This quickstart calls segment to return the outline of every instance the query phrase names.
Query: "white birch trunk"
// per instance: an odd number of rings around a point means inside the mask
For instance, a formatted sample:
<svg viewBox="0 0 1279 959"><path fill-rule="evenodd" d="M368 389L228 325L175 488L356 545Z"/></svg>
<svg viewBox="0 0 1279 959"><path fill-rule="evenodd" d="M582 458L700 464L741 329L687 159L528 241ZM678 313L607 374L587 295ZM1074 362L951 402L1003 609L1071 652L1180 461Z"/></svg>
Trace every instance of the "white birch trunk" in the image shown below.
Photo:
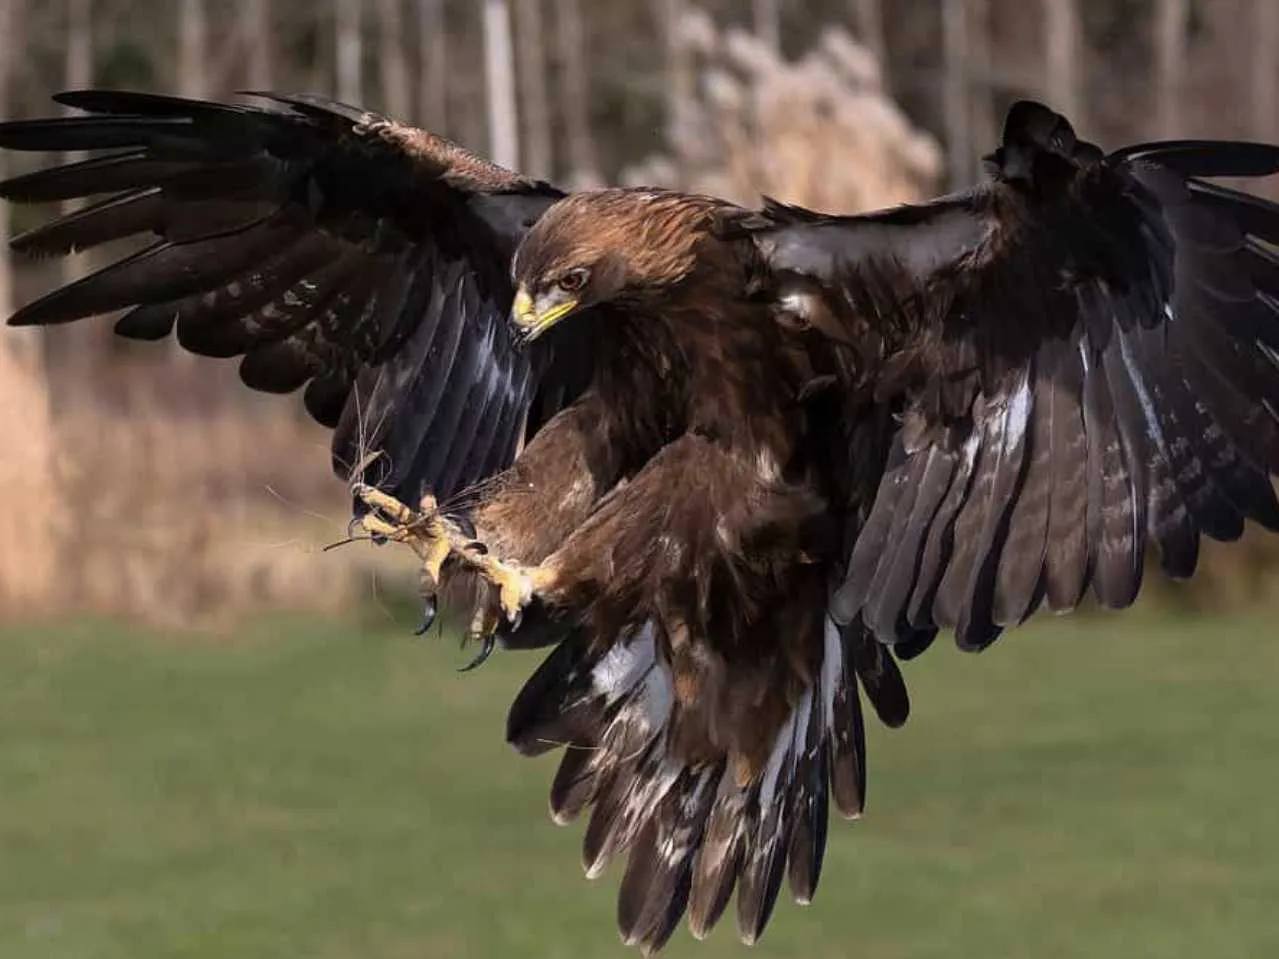
<svg viewBox="0 0 1279 959"><path fill-rule="evenodd" d="M549 178L553 173L553 152L551 136L551 112L547 76L547 62L543 24L543 10L541 0L514 0L515 32L518 38L516 59L521 97L519 105L523 132L521 140L524 172L537 177Z"/></svg>
<svg viewBox="0 0 1279 959"><path fill-rule="evenodd" d="M509 13L505 0L484 0L483 15L484 52L489 143L489 152L493 162L512 170L519 169L518 121L515 94L515 84Z"/></svg>
<svg viewBox="0 0 1279 959"><path fill-rule="evenodd" d="M561 93L570 165L575 182L583 186L597 185L601 181L591 127L588 71L585 56L585 35L580 0L555 0L555 29L558 42L558 55L562 70L562 84Z"/></svg>

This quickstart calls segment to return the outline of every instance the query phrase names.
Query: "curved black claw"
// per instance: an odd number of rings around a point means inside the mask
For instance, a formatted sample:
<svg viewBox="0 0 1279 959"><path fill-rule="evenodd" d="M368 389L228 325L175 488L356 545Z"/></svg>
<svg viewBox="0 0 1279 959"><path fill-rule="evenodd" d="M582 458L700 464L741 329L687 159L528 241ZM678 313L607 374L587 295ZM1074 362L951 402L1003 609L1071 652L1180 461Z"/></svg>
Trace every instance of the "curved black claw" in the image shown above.
<svg viewBox="0 0 1279 959"><path fill-rule="evenodd" d="M427 598L424 603L423 618L422 623L413 631L413 635L417 636L421 636L426 634L436 620L437 612L437 599L433 596Z"/></svg>
<svg viewBox="0 0 1279 959"><path fill-rule="evenodd" d="M480 652L466 665L458 668L458 672L464 672L471 671L483 664L491 655L496 648L497 642L495 634L490 632L482 638Z"/></svg>

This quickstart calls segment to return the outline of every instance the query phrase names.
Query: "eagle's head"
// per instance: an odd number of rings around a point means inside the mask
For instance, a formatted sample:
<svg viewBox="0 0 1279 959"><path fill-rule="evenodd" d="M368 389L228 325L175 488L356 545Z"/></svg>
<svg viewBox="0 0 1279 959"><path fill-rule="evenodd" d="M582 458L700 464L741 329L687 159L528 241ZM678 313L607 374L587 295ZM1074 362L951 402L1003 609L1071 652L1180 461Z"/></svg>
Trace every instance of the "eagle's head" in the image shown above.
<svg viewBox="0 0 1279 959"><path fill-rule="evenodd" d="M592 307L609 304L634 307L685 279L695 267L697 246L708 234L712 201L673 192L649 189L607 189L573 194L551 207L526 234L515 255L511 269L516 290L510 318L524 341L532 340L568 317Z"/></svg>

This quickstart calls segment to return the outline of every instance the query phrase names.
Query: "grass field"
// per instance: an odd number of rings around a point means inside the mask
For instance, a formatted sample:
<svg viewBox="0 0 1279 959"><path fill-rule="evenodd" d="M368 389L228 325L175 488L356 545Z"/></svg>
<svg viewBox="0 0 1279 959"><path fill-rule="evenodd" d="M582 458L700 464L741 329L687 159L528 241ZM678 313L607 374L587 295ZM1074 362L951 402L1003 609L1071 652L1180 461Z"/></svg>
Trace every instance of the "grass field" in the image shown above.
<svg viewBox="0 0 1279 959"><path fill-rule="evenodd" d="M93 623L0 633L0 951L5 959L405 959L409 957L625 957L612 926L618 867L593 884L577 866L581 827L556 828L544 813L551 761L520 759L501 742L506 705L537 655L503 654L474 675L451 671L463 658L452 643L415 640L400 628L281 619L262 623L233 640L145 635ZM872 732L869 815L858 824L833 823L828 864L813 907L782 903L763 942L752 953L737 944L730 921L700 945L681 928L667 954L673 957L780 956L921 959L965 957L1246 957L1279 955L1279 628L1263 618L1216 625L1132 615L1057 620L1010 637L979 658L941 647L907 668L916 710L905 730Z"/></svg>

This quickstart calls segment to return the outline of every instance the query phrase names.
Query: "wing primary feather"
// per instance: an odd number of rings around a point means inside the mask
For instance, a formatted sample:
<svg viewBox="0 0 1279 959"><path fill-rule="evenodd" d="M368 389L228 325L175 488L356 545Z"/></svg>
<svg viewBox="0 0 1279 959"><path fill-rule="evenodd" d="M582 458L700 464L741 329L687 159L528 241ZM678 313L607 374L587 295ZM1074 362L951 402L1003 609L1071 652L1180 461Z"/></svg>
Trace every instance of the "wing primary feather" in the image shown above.
<svg viewBox="0 0 1279 959"><path fill-rule="evenodd" d="M1011 510L1007 535L999 560L992 610L992 620L997 626L1008 627L1020 624L1034 611L1033 602L1041 580L1048 546L1048 534L1054 477L1052 472L1054 420L1059 395L1052 385L1061 349L1051 343L1039 350L1031 376L1033 398L1026 456L1026 471Z"/></svg>
<svg viewBox="0 0 1279 959"><path fill-rule="evenodd" d="M139 233L157 232L162 224L162 200L158 188L107 198L20 234L10 241L10 247L16 253L28 256L56 256L89 249Z"/></svg>
<svg viewBox="0 0 1279 959"><path fill-rule="evenodd" d="M912 593L907 615L908 624L916 630L926 630L934 626L940 626L933 617L936 594L952 553L956 516L967 496L981 444L981 435L974 430L963 442L958 452L955 469L947 491L931 524L920 562L920 570Z"/></svg>
<svg viewBox="0 0 1279 959"><path fill-rule="evenodd" d="M79 152L149 146L159 137L179 135L190 130L192 121L184 117L163 118L79 116L0 122L0 147L11 150L42 152Z"/></svg>
<svg viewBox="0 0 1279 959"><path fill-rule="evenodd" d="M1198 529L1213 539L1227 541L1242 536L1243 521L1238 512L1220 490L1208 465L1212 457L1205 455L1203 444L1206 431L1202 413L1180 371L1182 361L1177 349L1176 338L1148 335L1132 338L1131 345L1135 358L1147 375L1143 379L1150 392L1153 407L1159 418L1172 477Z"/></svg>
<svg viewBox="0 0 1279 959"><path fill-rule="evenodd" d="M1077 343L1062 343L1058 358L1057 373L1051 384L1054 405L1052 462L1053 484L1051 496L1048 541L1050 545L1045 558L1045 598L1054 613L1075 609L1083 594L1089 569L1090 530L1087 521L1089 495L1090 445L1085 427L1082 404L1084 370Z"/></svg>
<svg viewBox="0 0 1279 959"><path fill-rule="evenodd" d="M908 605L918 577L925 537L954 476L958 456L935 444L913 455L924 465L918 483L918 489L903 529L890 540L892 544L873 585L863 614L866 623L882 641L893 641L910 629L907 623Z"/></svg>
<svg viewBox="0 0 1279 959"><path fill-rule="evenodd" d="M1026 454L1034 411L1033 375L1035 371L1033 361L1008 393L1002 415L1003 427L998 438L1000 444L999 455L982 508L983 516L973 564L957 624L957 639L963 649L981 650L991 643L1003 632L995 617L995 595L998 579L999 560L1005 549L1011 520L1011 508L1022 486L1027 464Z"/></svg>
<svg viewBox="0 0 1279 959"><path fill-rule="evenodd" d="M893 523L894 513L904 493L910 485L912 463L906 452L903 440L899 433L890 449L873 507L859 534L847 567L843 583L833 598L831 608L838 622L845 623L851 621L865 601L887 546L886 540Z"/></svg>
<svg viewBox="0 0 1279 959"><path fill-rule="evenodd" d="M190 243L176 244L160 241L133 255L107 266L84 278L54 290L17 311L8 322L14 326L58 324L142 303L168 301L212 289L276 251L291 238L292 228L268 217L254 227L235 234Z"/></svg>
<svg viewBox="0 0 1279 959"><path fill-rule="evenodd" d="M948 564L941 576L933 602L932 621L943 628L957 630L957 639L963 648L971 648L967 629L959 629L967 614L968 588L973 571L981 565L983 558L980 553L982 532L1003 460L1007 422L1007 409L995 399L980 398L974 412L973 436L979 437L977 458L968 490L955 515L952 538L952 549Z"/></svg>

